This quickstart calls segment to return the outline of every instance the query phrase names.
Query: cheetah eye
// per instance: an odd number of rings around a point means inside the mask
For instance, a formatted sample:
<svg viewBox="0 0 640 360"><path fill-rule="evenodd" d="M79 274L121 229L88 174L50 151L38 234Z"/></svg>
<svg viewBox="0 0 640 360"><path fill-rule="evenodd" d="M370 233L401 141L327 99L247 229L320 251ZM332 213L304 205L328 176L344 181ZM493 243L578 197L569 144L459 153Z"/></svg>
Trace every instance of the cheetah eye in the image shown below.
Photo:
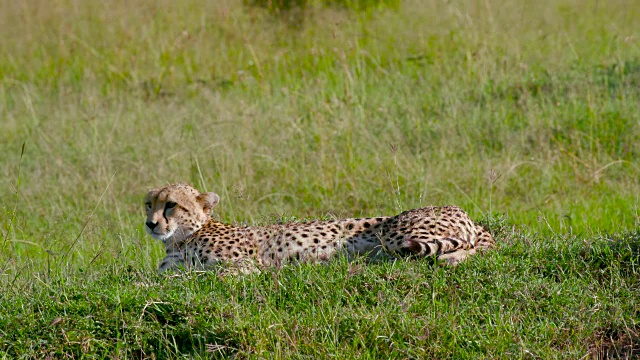
<svg viewBox="0 0 640 360"><path fill-rule="evenodd" d="M170 201L166 203L165 207L166 209L170 209L174 208L177 204L174 202Z"/></svg>

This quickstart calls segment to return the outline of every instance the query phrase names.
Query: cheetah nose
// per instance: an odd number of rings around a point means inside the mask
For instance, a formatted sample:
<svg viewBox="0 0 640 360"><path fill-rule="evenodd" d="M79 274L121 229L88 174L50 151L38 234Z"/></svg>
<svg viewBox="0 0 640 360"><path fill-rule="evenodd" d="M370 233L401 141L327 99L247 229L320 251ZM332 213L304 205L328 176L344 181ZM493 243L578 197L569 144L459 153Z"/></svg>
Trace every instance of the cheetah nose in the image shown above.
<svg viewBox="0 0 640 360"><path fill-rule="evenodd" d="M146 224L147 227L152 230L157 226L157 222L155 222L147 221Z"/></svg>

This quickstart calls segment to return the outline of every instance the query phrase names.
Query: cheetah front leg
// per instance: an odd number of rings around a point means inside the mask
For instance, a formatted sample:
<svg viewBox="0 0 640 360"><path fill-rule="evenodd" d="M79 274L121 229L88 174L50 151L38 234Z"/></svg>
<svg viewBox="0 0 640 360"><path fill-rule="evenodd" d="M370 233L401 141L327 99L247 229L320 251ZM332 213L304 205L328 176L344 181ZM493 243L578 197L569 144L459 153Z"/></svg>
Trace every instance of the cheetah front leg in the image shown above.
<svg viewBox="0 0 640 360"><path fill-rule="evenodd" d="M167 271L175 271L186 268L185 263L184 255L180 252L172 252L167 254L160 264L158 271L161 274Z"/></svg>

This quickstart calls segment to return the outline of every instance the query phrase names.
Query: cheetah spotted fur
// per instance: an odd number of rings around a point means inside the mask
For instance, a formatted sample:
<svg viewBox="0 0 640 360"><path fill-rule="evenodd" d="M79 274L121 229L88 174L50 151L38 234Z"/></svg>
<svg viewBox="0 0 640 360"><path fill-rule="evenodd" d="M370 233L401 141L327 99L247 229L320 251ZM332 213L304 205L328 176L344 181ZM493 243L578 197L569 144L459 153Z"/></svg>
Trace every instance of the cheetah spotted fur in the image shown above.
<svg viewBox="0 0 640 360"><path fill-rule="evenodd" d="M218 195L212 192L202 193L187 184L174 184L151 190L145 198L147 217L145 228L152 237L163 242L167 253L159 267L160 272L184 268L203 270L225 263L235 264L244 272L254 271L260 267L279 266L290 261L305 262L315 262L327 260L337 253L344 252L348 254L370 254L383 251L389 254L410 254L421 257L434 256L454 266L479 249L488 249L494 247L495 243L490 233L470 219L462 209L454 206L432 207L410 210L392 217L352 218L337 220L280 224L264 226L233 226L216 221L208 214L219 201Z"/></svg>

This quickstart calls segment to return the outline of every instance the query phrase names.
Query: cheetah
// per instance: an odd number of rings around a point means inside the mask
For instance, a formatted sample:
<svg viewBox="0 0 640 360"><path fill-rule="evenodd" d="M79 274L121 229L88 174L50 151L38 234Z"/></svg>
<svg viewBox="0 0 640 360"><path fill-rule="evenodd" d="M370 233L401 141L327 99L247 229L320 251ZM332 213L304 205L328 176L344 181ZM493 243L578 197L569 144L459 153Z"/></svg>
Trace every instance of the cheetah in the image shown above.
<svg viewBox="0 0 640 360"><path fill-rule="evenodd" d="M394 216L290 223L261 226L235 226L219 222L211 217L210 213L219 200L219 196L212 192L201 193L188 184L172 184L149 191L145 199L147 217L145 225L146 231L154 238L163 242L166 249L166 256L160 263L159 272L181 269L205 270L224 263L234 264L243 272L251 272L265 267L280 266L288 262L318 262L327 260L337 253L370 255L382 251L386 254L407 254L420 257L433 256L447 264L455 265L480 249L494 248L495 243L490 233L470 219L463 210L456 206L428 207L406 211Z"/></svg>

